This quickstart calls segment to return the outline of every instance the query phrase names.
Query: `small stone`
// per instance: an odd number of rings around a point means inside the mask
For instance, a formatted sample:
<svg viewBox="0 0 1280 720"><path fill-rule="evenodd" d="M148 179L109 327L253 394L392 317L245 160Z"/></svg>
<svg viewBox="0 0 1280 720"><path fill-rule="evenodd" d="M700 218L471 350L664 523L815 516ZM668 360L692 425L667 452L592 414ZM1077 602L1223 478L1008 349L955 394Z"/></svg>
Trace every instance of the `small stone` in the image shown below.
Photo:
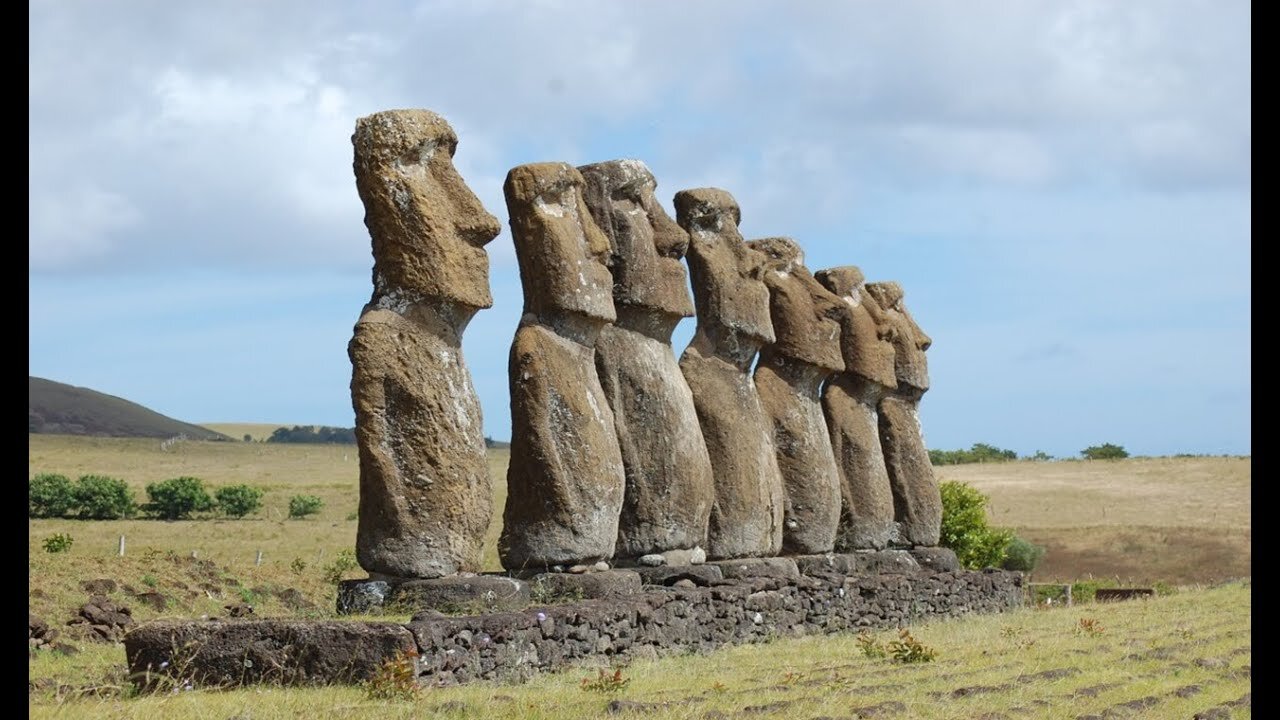
<svg viewBox="0 0 1280 720"><path fill-rule="evenodd" d="M591 570L590 566L580 564L569 567L568 572L572 574L583 574Z"/></svg>
<svg viewBox="0 0 1280 720"><path fill-rule="evenodd" d="M695 547L691 552L689 560L691 565L699 565L705 563L707 557L704 549L700 547Z"/></svg>
<svg viewBox="0 0 1280 720"><path fill-rule="evenodd" d="M685 578L676 581L672 585L672 587L687 589L696 588L697 584L690 579Z"/></svg>
<svg viewBox="0 0 1280 720"><path fill-rule="evenodd" d="M641 556L638 561L640 565L651 567L656 567L665 564L666 558L660 554L646 554L648 555Z"/></svg>
<svg viewBox="0 0 1280 720"><path fill-rule="evenodd" d="M609 570L610 566L608 562L604 561L599 561L592 566L593 571L601 572Z"/></svg>

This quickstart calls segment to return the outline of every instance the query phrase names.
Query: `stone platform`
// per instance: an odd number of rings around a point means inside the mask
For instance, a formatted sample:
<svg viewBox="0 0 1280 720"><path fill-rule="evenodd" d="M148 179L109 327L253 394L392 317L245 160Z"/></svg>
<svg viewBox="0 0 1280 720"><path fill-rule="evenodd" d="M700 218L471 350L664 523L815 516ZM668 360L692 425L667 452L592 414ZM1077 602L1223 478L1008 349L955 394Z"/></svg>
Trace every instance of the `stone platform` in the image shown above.
<svg viewBox="0 0 1280 720"><path fill-rule="evenodd" d="M417 653L418 677L422 685L449 684L482 679L520 679L582 661L605 659L616 662L789 637L908 625L929 618L1004 611L1023 604L1023 575L999 570L861 574L844 574L825 564L813 575L715 577L709 565L680 569L698 579L682 585L647 584L637 593L562 603L532 605L521 610L448 617L437 611L421 613L408 623L273 620L153 622L138 628L124 638L128 664L143 684L150 673L159 673L206 686L231 686L258 683L309 684L348 683L367 679L381 664L401 653Z"/></svg>

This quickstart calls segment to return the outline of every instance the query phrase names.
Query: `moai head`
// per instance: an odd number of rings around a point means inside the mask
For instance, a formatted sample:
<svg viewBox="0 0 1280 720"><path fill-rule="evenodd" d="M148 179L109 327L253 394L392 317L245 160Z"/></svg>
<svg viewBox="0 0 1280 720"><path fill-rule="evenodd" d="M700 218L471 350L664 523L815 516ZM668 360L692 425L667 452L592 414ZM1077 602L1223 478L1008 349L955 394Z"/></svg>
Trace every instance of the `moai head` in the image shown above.
<svg viewBox="0 0 1280 720"><path fill-rule="evenodd" d="M394 303L427 299L448 301L473 310L492 306L488 277L488 257L483 247L501 231L497 218L487 212L451 163L459 140L445 119L427 110L389 110L358 119L352 138L357 189L365 209L365 222L373 241L373 303Z"/></svg>
<svg viewBox="0 0 1280 720"><path fill-rule="evenodd" d="M927 361L925 351L931 346L931 340L916 323L903 304L904 292L897 282L878 282L865 285L869 294L886 313L892 328L891 337L895 350L895 374L899 385L922 391L929 389Z"/></svg>
<svg viewBox="0 0 1280 720"><path fill-rule="evenodd" d="M763 279L770 291L771 317L776 339L769 352L833 372L845 370L840 348L841 328L837 319L842 305L839 299L818 283L804 265L803 249L793 240L784 236L749 241L747 246L765 255L767 271Z"/></svg>
<svg viewBox="0 0 1280 720"><path fill-rule="evenodd" d="M842 327L841 348L847 371L861 376L888 388L896 388L895 365L895 353L892 341L889 320L874 298L866 290L863 273L857 266L842 266L814 272L815 279L842 301L841 322Z"/></svg>
<svg viewBox="0 0 1280 720"><path fill-rule="evenodd" d="M609 240L614 302L620 315L633 308L643 313L664 315L672 329L680 319L693 316L693 306L687 287L685 269L680 261L689 246L689 235L669 217L655 196L656 180L645 164L638 160L625 159L579 166L586 185L585 200L597 224Z"/></svg>
<svg viewBox="0 0 1280 720"><path fill-rule="evenodd" d="M772 343L775 338L769 314L769 291L762 280L765 269L765 256L746 246L737 228L741 218L739 206L729 193L714 187L679 191L674 198L678 224L690 234L688 258L700 331L721 349L752 357L760 345Z"/></svg>
<svg viewBox="0 0 1280 720"><path fill-rule="evenodd" d="M606 264L609 253L609 241L595 223L583 200L584 181L578 170L566 163L537 163L518 166L507 174L504 189L524 293L524 310L547 322L572 316L601 324L613 322L616 317L611 295L612 279Z"/></svg>

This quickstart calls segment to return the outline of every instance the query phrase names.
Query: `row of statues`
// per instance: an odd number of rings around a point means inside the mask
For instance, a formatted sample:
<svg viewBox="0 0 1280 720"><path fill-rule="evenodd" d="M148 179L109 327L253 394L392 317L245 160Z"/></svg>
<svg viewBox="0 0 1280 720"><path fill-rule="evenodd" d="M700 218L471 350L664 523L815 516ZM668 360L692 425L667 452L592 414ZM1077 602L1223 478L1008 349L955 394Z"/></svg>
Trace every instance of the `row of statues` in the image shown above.
<svg viewBox="0 0 1280 720"><path fill-rule="evenodd" d="M925 354L930 342L905 309L897 283L868 283L853 265L809 272L798 243L782 236L746 242L739 231L740 209L731 194L711 187L677 192L673 221L655 197L656 181L642 161L619 160L577 167L562 163L524 164L509 171L503 188L523 286L524 308L509 354L512 442L499 556L507 570L544 570L599 562L687 564L698 561L938 544L941 503L919 425L917 407L929 384ZM461 336L474 312L491 306L485 246L501 229L452 167L458 138L444 119L426 110L397 110L360 118L353 136L355 174L374 248L373 294L357 323L349 349L360 461L359 563L375 577L430 578L480 570L481 546L493 512L479 405L461 354ZM695 337L677 360L671 344L672 331L697 308Z"/></svg>

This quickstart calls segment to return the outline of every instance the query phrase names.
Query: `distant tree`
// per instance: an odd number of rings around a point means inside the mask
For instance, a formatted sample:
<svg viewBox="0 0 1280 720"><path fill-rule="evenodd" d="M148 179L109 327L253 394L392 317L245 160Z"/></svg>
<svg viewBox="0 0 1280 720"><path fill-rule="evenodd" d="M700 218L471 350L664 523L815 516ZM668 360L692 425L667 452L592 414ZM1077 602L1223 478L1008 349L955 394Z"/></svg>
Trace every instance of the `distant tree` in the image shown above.
<svg viewBox="0 0 1280 720"><path fill-rule="evenodd" d="M1017 459L1017 453L1012 450L1006 450L984 443L976 443L968 450L928 450L931 464L936 465L951 465L972 463L1012 461Z"/></svg>
<svg viewBox="0 0 1280 720"><path fill-rule="evenodd" d="M43 473L37 475L29 481L29 518L56 518L68 516L74 508L76 502L75 487L71 480L64 475Z"/></svg>
<svg viewBox="0 0 1280 720"><path fill-rule="evenodd" d="M172 520L187 518L194 512L205 512L213 509L213 500L205 489L201 480L195 477L183 476L147 485L145 490L151 501L144 509L161 519Z"/></svg>
<svg viewBox="0 0 1280 720"><path fill-rule="evenodd" d="M258 511L261 507L264 490L244 484L220 487L215 493L217 507L224 514L230 517L240 518Z"/></svg>
<svg viewBox="0 0 1280 720"><path fill-rule="evenodd" d="M323 502L319 497L312 495L295 495L290 499L289 506L289 518L301 518L309 515L318 513L323 506Z"/></svg>
<svg viewBox="0 0 1280 720"><path fill-rule="evenodd" d="M1050 461L1054 459L1053 456L1048 454L1041 450L1037 450L1034 454L1025 458L1026 459L1034 461Z"/></svg>
<svg viewBox="0 0 1280 720"><path fill-rule="evenodd" d="M78 479L75 490L76 505L79 519L104 520L111 520L131 517L136 513L137 507L133 494L124 480L98 475L84 475Z"/></svg>
<svg viewBox="0 0 1280 720"><path fill-rule="evenodd" d="M1129 457L1129 453L1121 446L1109 443L1101 445L1088 447L1081 451L1081 455L1086 459L1093 460L1100 460L1121 459Z"/></svg>
<svg viewBox="0 0 1280 720"><path fill-rule="evenodd" d="M251 434L247 433L246 432L243 436L243 442L252 442L253 438Z"/></svg>
<svg viewBox="0 0 1280 720"><path fill-rule="evenodd" d="M324 426L295 426L291 428L282 427L277 428L267 440L267 442L284 443L341 444L356 444L355 428L343 428Z"/></svg>

